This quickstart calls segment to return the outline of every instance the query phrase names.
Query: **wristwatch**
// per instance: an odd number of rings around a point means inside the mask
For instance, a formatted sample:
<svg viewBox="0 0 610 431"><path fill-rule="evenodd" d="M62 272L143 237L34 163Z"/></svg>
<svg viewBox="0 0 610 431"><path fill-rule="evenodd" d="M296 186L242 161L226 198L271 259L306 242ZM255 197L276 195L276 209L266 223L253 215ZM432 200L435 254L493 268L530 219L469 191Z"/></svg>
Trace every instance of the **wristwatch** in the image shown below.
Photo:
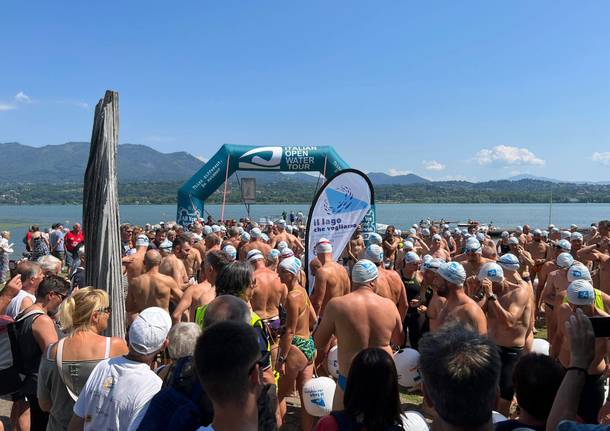
<svg viewBox="0 0 610 431"><path fill-rule="evenodd" d="M495 301L497 300L497 296L496 294L492 294L488 296L487 299L491 301Z"/></svg>

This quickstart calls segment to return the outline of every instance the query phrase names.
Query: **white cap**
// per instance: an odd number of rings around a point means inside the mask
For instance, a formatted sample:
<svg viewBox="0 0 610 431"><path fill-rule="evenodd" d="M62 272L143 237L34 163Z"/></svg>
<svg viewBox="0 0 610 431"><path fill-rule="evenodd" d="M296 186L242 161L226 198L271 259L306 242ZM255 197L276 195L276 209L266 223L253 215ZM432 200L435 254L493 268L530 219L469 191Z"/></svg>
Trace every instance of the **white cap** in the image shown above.
<svg viewBox="0 0 610 431"><path fill-rule="evenodd" d="M573 229L577 229L578 227L579 226L575 224L571 224L571 228Z"/></svg>
<svg viewBox="0 0 610 431"><path fill-rule="evenodd" d="M369 260L365 259L360 259L354 266L352 270L352 279L354 283L362 284L367 283L374 280L378 278L378 272L377 267L374 263Z"/></svg>
<svg viewBox="0 0 610 431"><path fill-rule="evenodd" d="M479 241L475 238L470 237L466 242L465 245L465 252L473 251L479 253L481 252L481 245Z"/></svg>
<svg viewBox="0 0 610 431"><path fill-rule="evenodd" d="M542 231L539 229L534 229L533 232L533 236L542 236Z"/></svg>
<svg viewBox="0 0 610 431"><path fill-rule="evenodd" d="M369 260L373 262L374 263L378 263L383 262L384 257L384 253L382 247L379 247L381 246L374 244L372 244L367 247L366 248L364 254L364 258Z"/></svg>
<svg viewBox="0 0 610 431"><path fill-rule="evenodd" d="M570 231L561 231L560 234L561 239L570 239L572 234Z"/></svg>
<svg viewBox="0 0 610 431"><path fill-rule="evenodd" d="M503 270L501 266L494 262L487 262L482 265L477 276L478 279L481 280L488 279L493 282L501 282L504 278Z"/></svg>
<svg viewBox="0 0 610 431"><path fill-rule="evenodd" d="M439 270L442 265L446 263L443 260L439 259L433 258L429 255L425 255L423 259L423 263L421 267L423 272L424 271L429 270L434 273L438 273Z"/></svg>
<svg viewBox="0 0 610 431"><path fill-rule="evenodd" d="M282 249L280 253L281 258L285 259L286 258L294 257L294 253L290 248L286 247L287 248Z"/></svg>
<svg viewBox="0 0 610 431"><path fill-rule="evenodd" d="M523 233L523 229L522 226L517 226L515 230L516 232L520 234Z"/></svg>
<svg viewBox="0 0 610 431"><path fill-rule="evenodd" d="M508 244L511 245L518 245L519 243L519 241L517 237L516 237L513 236L508 239Z"/></svg>
<svg viewBox="0 0 610 431"><path fill-rule="evenodd" d="M580 279L592 281L592 278L589 270L586 266L579 262L575 262L574 264L570 266L568 270L567 277L568 281L571 282Z"/></svg>
<svg viewBox="0 0 610 431"><path fill-rule="evenodd" d="M556 263L559 267L564 269L568 268L574 263L574 259L570 253L562 252L564 253L560 253L556 259Z"/></svg>
<svg viewBox="0 0 610 431"><path fill-rule="evenodd" d="M444 279L450 283L458 285L463 285L466 278L466 274L465 270L461 264L457 262L449 262L441 265L437 273Z"/></svg>
<svg viewBox="0 0 610 431"><path fill-rule="evenodd" d="M137 353L143 355L149 355L156 352L162 347L165 340L172 325L171 317L169 316L168 312L159 307L150 307L143 310L134 321L129 328L129 346Z"/></svg>
<svg viewBox="0 0 610 431"><path fill-rule="evenodd" d="M252 230L251 228L250 234L251 238L256 239L262 238L261 237L262 233L260 229L258 228L253 228Z"/></svg>
<svg viewBox="0 0 610 431"><path fill-rule="evenodd" d="M213 233L217 233L221 231L221 230L220 226L219 226L215 224L211 226L212 231Z"/></svg>
<svg viewBox="0 0 610 431"><path fill-rule="evenodd" d="M208 226L210 225L206 225L204 226L203 227L203 231L202 231L204 236L206 236L212 233L213 233L212 227Z"/></svg>
<svg viewBox="0 0 610 431"><path fill-rule="evenodd" d="M159 248L159 249L164 250L171 250L173 246L173 244L170 240L166 239L160 243Z"/></svg>
<svg viewBox="0 0 610 431"><path fill-rule="evenodd" d="M407 250L411 250L415 247L414 246L413 242L409 240L405 240L403 244L403 248Z"/></svg>
<svg viewBox="0 0 610 431"><path fill-rule="evenodd" d="M410 228L409 230L409 234L412 235L416 235L417 233L416 229L414 228Z"/></svg>
<svg viewBox="0 0 610 431"><path fill-rule="evenodd" d="M430 429L425 418L422 414L416 411L406 411L401 414L402 426L405 431L426 431Z"/></svg>
<svg viewBox="0 0 610 431"><path fill-rule="evenodd" d="M583 235L579 232L574 232L571 234L570 241L582 241L583 239Z"/></svg>
<svg viewBox="0 0 610 431"><path fill-rule="evenodd" d="M377 233L374 232L369 235L369 244L376 244L378 245L382 243L382 237Z"/></svg>
<svg viewBox="0 0 610 431"><path fill-rule="evenodd" d="M504 269L508 271L515 271L519 270L520 266L520 262L516 256L510 253L503 254L498 260L498 264Z"/></svg>
<svg viewBox="0 0 610 431"><path fill-rule="evenodd" d="M247 253L246 260L251 263L256 261L259 260L264 259L264 257L261 251L257 249L252 249Z"/></svg>
<svg viewBox="0 0 610 431"><path fill-rule="evenodd" d="M321 238L317 243L315 247L315 250L317 254L323 254L332 253L333 249L330 240L329 240L325 238Z"/></svg>
<svg viewBox="0 0 610 431"><path fill-rule="evenodd" d="M147 236L143 234L141 234L137 236L135 246L137 247L135 248L142 247L148 247L149 245L149 240Z"/></svg>
<svg viewBox="0 0 610 431"><path fill-rule="evenodd" d="M441 241L442 239L441 235L437 234L434 234L432 237L433 240L436 240Z"/></svg>
<svg viewBox="0 0 610 431"><path fill-rule="evenodd" d="M280 262L279 266L280 268L289 272L294 275L297 275L300 271L302 265L300 260L297 258L293 256L285 259Z"/></svg>
<svg viewBox="0 0 610 431"><path fill-rule="evenodd" d="M565 239L563 239L557 242L557 246L564 250L569 251L571 251L571 243Z"/></svg>
<svg viewBox="0 0 610 431"><path fill-rule="evenodd" d="M581 279L579 279L570 283L567 290L567 296L568 302L574 305L593 305L595 302L595 292L593 287L589 281Z"/></svg>
<svg viewBox="0 0 610 431"><path fill-rule="evenodd" d="M407 252L404 257L404 260L406 264L416 263L420 263L422 261L421 260L418 254L414 252L410 251L411 252Z"/></svg>
<svg viewBox="0 0 610 431"><path fill-rule="evenodd" d="M288 245L286 241L281 241L277 243L277 248L280 252L284 249L288 247Z"/></svg>
<svg viewBox="0 0 610 431"><path fill-rule="evenodd" d="M249 233L244 231L241 235L240 237L241 241L246 242L250 241L251 238Z"/></svg>
<svg viewBox="0 0 610 431"><path fill-rule="evenodd" d="M423 236L430 236L430 230L427 228L423 228L421 232Z"/></svg>
<svg viewBox="0 0 610 431"><path fill-rule="evenodd" d="M504 238L509 238L510 235L508 231L504 231L501 233L501 237Z"/></svg>
<svg viewBox="0 0 610 431"><path fill-rule="evenodd" d="M234 246L229 244L230 245L226 245L223 249L223 252L233 261L235 260L237 255L237 251L235 247Z"/></svg>
<svg viewBox="0 0 610 431"><path fill-rule="evenodd" d="M480 242L484 241L485 239L485 234L482 232L478 232L476 235L476 239Z"/></svg>

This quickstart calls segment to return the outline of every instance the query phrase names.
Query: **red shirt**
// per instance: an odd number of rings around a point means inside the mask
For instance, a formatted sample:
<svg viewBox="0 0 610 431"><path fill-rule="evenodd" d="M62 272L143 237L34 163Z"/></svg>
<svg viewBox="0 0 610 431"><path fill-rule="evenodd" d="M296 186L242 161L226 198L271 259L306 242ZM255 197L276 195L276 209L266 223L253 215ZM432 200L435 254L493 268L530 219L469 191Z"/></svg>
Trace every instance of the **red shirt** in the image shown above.
<svg viewBox="0 0 610 431"><path fill-rule="evenodd" d="M72 252L73 252L78 244L84 241L84 236L82 230L77 234L76 234L72 231L69 232L65 235L64 240L65 247L67 251Z"/></svg>

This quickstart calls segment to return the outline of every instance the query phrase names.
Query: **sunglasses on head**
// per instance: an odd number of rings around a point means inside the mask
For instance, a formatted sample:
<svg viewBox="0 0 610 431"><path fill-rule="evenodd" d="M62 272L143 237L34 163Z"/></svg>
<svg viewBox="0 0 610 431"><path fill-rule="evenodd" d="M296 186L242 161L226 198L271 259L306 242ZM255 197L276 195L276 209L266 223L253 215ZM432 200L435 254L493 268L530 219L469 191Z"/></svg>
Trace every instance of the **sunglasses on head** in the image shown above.
<svg viewBox="0 0 610 431"><path fill-rule="evenodd" d="M112 309L111 308L109 305L108 307L106 307L100 308L96 310L97 312L106 313L110 314Z"/></svg>

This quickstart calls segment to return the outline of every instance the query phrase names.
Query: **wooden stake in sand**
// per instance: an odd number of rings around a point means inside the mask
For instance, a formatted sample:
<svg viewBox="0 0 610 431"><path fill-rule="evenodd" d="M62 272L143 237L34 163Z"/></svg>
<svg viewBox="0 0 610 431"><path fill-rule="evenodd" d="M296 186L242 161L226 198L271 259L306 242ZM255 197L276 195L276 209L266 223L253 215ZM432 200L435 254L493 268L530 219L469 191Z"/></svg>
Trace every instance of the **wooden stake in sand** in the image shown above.
<svg viewBox="0 0 610 431"><path fill-rule="evenodd" d="M86 260L85 268L87 285L108 291L112 310L109 331L110 335L124 338L126 325L125 294L122 284L121 249L120 237L117 168L118 134L119 126L118 93L113 91L106 91L105 96L96 104L89 157L84 180L83 203L83 220Z"/></svg>

